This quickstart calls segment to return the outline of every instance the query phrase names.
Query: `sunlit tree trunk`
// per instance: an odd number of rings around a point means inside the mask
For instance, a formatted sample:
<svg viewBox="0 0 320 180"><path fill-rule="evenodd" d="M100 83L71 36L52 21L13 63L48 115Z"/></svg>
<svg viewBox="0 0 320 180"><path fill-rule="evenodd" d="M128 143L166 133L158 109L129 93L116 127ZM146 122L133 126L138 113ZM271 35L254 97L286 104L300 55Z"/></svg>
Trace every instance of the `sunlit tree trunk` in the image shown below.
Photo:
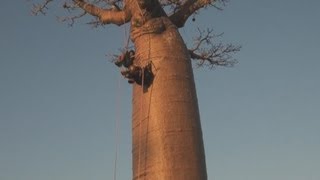
<svg viewBox="0 0 320 180"><path fill-rule="evenodd" d="M165 31L161 33L144 34L134 39L136 54L135 63L142 66L152 62L152 70L155 76L152 84L147 89L137 84L133 85L133 105L132 120L133 142L133 180L143 179L150 180L206 180L207 178L204 149L198 105L193 74L190 57L187 49L176 27L164 16Z"/></svg>
<svg viewBox="0 0 320 180"><path fill-rule="evenodd" d="M198 66L207 66L211 68L218 66L230 67L237 62L230 55L239 51L241 47L230 44L214 43L213 40L222 35L213 35L211 30L203 31L199 29L199 35L195 41L195 46L188 50L179 33L178 28L183 28L187 20L201 10L208 7L215 7L221 9L216 3L224 5L229 0L58 0L42 0L42 3L34 3L32 13L37 14L45 14L49 4L54 1L63 3L62 7L70 12L78 12L72 15L62 18L61 22L68 22L72 26L76 20L88 15L97 18L88 24L96 26L108 24L114 24L119 26L130 23L131 27L131 39L134 44L135 48L131 49L124 48L125 52L117 57L115 64L122 68L122 75L128 79L133 85L132 138L133 174L133 180L206 180L207 176L203 140L196 91L191 62L191 58L196 61ZM149 82L145 77L153 73L153 81ZM143 73L146 66L149 73ZM163 9L168 9L169 15ZM150 74L150 64L152 72Z"/></svg>
<svg viewBox="0 0 320 180"><path fill-rule="evenodd" d="M124 6L122 10L118 8L112 9L103 9L84 0L72 0L76 5L84 10L85 12L97 17L101 22L107 24L111 23L121 25L130 22L131 26L131 38L135 46L135 53L133 63L127 66L127 70L143 68L149 64L151 64L154 77L153 82L146 84L140 83L134 78L137 83L133 85L132 137L133 172L133 180L206 180L207 178L204 148L202 134L198 105L192 68L190 56L190 52L187 48L179 33L177 28L182 27L189 16L199 9L212 2L209 0L186 0L176 13L168 17L158 0L124 0ZM126 78L136 77L135 72Z"/></svg>

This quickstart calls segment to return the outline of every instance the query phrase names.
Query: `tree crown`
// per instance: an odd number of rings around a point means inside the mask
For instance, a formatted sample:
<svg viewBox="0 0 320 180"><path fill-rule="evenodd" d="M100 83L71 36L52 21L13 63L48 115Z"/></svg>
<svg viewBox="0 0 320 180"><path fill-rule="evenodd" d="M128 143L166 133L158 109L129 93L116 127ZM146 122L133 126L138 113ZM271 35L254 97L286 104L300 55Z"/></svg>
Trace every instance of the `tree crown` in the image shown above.
<svg viewBox="0 0 320 180"><path fill-rule="evenodd" d="M93 17L92 21L87 23L95 27L103 26L106 24L115 24L120 26L129 22L134 26L136 19L132 20L136 13L136 11L143 17L147 17L151 18L159 16L167 16L173 24L178 28L182 28L191 16L193 21L200 10L210 7L220 10L225 6L228 0L61 0L31 0L33 3L32 13L35 15L41 14L46 15L48 9L54 5L59 6L66 10L67 15L57 18L62 22L66 22L69 26L73 26L75 22L87 16ZM217 66L233 66L237 61L231 56L235 53L239 51L241 47L230 44L225 44L216 41L222 34L215 35L211 29L203 30L198 29L198 34L194 39L194 43L193 48L189 49L190 57L196 61L197 66L208 66L209 68L213 68ZM137 4L138 9L134 9L134 4Z"/></svg>

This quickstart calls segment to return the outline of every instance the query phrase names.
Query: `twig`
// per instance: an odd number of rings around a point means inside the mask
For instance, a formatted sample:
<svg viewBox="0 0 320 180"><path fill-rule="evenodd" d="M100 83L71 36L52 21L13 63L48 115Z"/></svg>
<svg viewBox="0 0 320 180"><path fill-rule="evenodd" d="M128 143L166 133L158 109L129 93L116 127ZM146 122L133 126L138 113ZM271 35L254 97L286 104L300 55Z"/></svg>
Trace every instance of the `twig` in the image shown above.
<svg viewBox="0 0 320 180"><path fill-rule="evenodd" d="M237 63L236 59L234 59L232 55L241 50L241 46L230 44L214 43L215 38L220 37L223 35L222 33L217 35L213 34L213 30L211 29L207 29L206 31L202 31L198 29L199 34L197 38L195 38L195 43L193 48L189 50L190 56L192 59L197 60L197 66L199 67L208 66L209 68L213 68L217 66L231 67L236 63ZM207 47L202 47L205 46Z"/></svg>
<svg viewBox="0 0 320 180"><path fill-rule="evenodd" d="M33 4L33 7L31 11L33 15L38 15L39 13L45 15L46 15L45 9L46 11L48 8L48 4L54 0L45 0L43 3Z"/></svg>

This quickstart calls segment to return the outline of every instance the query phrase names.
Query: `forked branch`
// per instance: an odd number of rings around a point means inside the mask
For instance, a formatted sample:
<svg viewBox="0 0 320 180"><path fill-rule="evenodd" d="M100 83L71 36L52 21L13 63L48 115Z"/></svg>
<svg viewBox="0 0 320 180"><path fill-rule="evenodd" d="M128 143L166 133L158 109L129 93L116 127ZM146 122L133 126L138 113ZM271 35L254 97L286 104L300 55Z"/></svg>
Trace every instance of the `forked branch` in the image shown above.
<svg viewBox="0 0 320 180"><path fill-rule="evenodd" d="M83 0L73 0L73 2L87 13L98 18L102 23L106 24L110 24L110 23L114 24L119 25L119 26L128 22L131 18L131 14L129 10L125 7L121 10L113 9L112 8L108 9L103 9L99 7L92 4L88 3Z"/></svg>
<svg viewBox="0 0 320 180"><path fill-rule="evenodd" d="M189 17L197 12L199 9L209 7L207 6L211 6L216 7L216 8L221 10L221 7L219 7L215 4L218 3L222 3L220 4L225 5L228 0L186 0L183 4L177 7L178 10L175 12L169 17L172 22L179 28L183 27Z"/></svg>
<svg viewBox="0 0 320 180"><path fill-rule="evenodd" d="M125 5L122 9L118 7L116 3L120 2L126 2L126 0L69 0L65 0L61 2L64 3L62 7L66 9L70 12L76 12L79 14L64 17L60 17L59 20L63 22L68 22L71 27L74 24L75 20L80 18L88 14L89 14L97 18L99 22L94 24L112 24L121 25L126 23L130 21L131 17L131 13ZM49 4L54 1L58 3L60 1L50 0L45 0L41 3L33 3L32 13L35 15L41 14L45 15ZM103 4L111 8L103 8L106 6L101 6ZM84 12L78 12L79 8Z"/></svg>
<svg viewBox="0 0 320 180"><path fill-rule="evenodd" d="M76 20L80 18L81 18L87 14L84 10L82 13L77 15L71 16L62 17L58 17L58 20L62 22L67 22L69 26L73 26Z"/></svg>
<svg viewBox="0 0 320 180"><path fill-rule="evenodd" d="M210 68L214 68L216 66L221 66L230 67L234 65L237 61L233 57L232 55L237 52L240 51L241 47L242 46L238 46L231 44L214 43L213 41L217 38L221 36L222 36L222 34L216 35L213 34L213 30L207 29L206 31L202 31L198 29L199 33L199 35L195 40L194 48L190 49L189 48L190 57L198 62L196 62L196 63L198 67L207 66ZM205 46L207 47L202 47Z"/></svg>
<svg viewBox="0 0 320 180"><path fill-rule="evenodd" d="M43 14L44 16L46 13L47 8L48 10L48 4L54 0L45 0L43 3L33 4L33 7L31 11L33 15Z"/></svg>

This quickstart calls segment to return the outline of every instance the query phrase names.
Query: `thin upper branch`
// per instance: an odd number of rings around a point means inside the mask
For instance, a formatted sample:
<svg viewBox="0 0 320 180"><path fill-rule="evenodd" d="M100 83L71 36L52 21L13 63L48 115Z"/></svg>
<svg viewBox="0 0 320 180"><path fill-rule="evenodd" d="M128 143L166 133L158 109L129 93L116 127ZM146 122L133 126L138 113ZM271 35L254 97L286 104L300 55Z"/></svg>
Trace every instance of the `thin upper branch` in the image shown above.
<svg viewBox="0 0 320 180"><path fill-rule="evenodd" d="M229 0L186 0L182 5L178 7L178 10L169 17L172 22L179 28L183 27L188 18L199 10L199 9L204 8L208 6L213 6L217 8L218 9L222 9L214 4L217 2L219 2L223 4L223 5Z"/></svg>
<svg viewBox="0 0 320 180"><path fill-rule="evenodd" d="M52 2L54 0L46 0L42 3L37 4L33 4L32 13L34 15L38 15L40 13L44 15L47 13L44 11L48 9L48 6L47 8L48 4Z"/></svg>
<svg viewBox="0 0 320 180"><path fill-rule="evenodd" d="M100 21L105 24L115 24L120 26L121 25L126 23L130 21L131 17L131 13L126 7L126 5L122 10L108 9L103 9L99 7L92 4L88 3L83 0L73 0L75 4L85 11L87 13L98 18L99 18Z"/></svg>
<svg viewBox="0 0 320 180"><path fill-rule="evenodd" d="M62 17L58 17L58 20L62 22L68 22L69 27L70 26L73 26L76 20L81 18L87 14L84 10L82 13L77 15L71 16Z"/></svg>
<svg viewBox="0 0 320 180"><path fill-rule="evenodd" d="M237 61L231 56L236 52L240 51L241 47L242 46L237 46L232 44L228 44L216 43L213 42L216 38L221 36L222 34L215 35L213 34L213 30L208 29L207 31L201 31L198 29L200 34L199 35L196 39L194 47L195 48L189 49L190 57L195 60L197 61L197 63L198 67L205 66L209 66L207 67L212 68L216 66L223 66L228 67L233 66Z"/></svg>
<svg viewBox="0 0 320 180"><path fill-rule="evenodd" d="M201 8L206 6L213 2L215 0L187 0L181 7L177 12L170 16L171 21L178 27L183 27L185 23L189 16L190 16L195 12Z"/></svg>

